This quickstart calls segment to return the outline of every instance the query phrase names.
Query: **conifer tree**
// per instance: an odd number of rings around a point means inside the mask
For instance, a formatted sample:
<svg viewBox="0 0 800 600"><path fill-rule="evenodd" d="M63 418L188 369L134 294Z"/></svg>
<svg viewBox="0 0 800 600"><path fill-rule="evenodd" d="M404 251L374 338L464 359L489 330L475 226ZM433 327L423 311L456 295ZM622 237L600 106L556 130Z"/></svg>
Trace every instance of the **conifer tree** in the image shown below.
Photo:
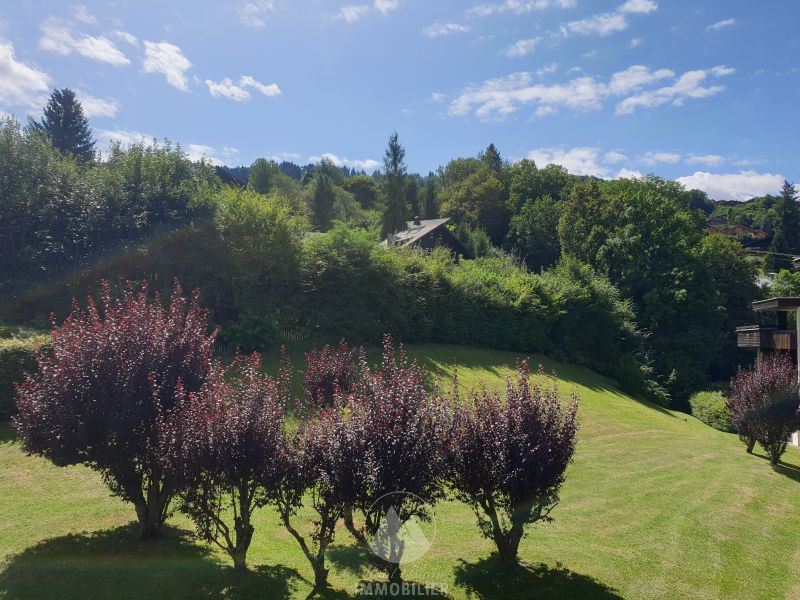
<svg viewBox="0 0 800 600"><path fill-rule="evenodd" d="M54 147L63 153L70 153L80 160L86 162L92 161L95 156L95 143L81 105L72 90L68 88L54 90L50 97L41 121L30 120L31 127L49 136Z"/></svg>
<svg viewBox="0 0 800 600"><path fill-rule="evenodd" d="M383 189L385 201L385 206L382 223L382 237L386 237L404 229L408 211L406 200L405 178L406 168L404 163L405 149L399 142L397 131L390 136L384 159L385 176L383 183Z"/></svg>

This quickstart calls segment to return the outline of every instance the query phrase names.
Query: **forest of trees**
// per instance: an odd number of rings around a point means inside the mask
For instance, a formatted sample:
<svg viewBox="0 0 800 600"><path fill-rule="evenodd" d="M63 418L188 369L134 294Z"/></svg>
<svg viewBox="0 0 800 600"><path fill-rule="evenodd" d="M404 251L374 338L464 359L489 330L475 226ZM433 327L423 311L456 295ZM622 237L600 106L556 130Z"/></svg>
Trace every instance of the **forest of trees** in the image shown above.
<svg viewBox="0 0 800 600"><path fill-rule="evenodd" d="M79 104L68 89L55 92L42 119L24 127L9 117L0 122L0 196L3 226L0 232L0 320L42 323L50 311L65 315L71 297L91 291L100 277L150 279L154 287L168 290L177 276L185 287L199 286L226 343L250 349L274 344L281 329L374 342L387 332L405 341L445 341L559 355L632 382L647 396L682 408L691 392L732 376L745 358L735 348L734 327L751 319L749 304L762 293L755 285L756 269L737 241L706 233L706 218L715 206L703 193L655 176L608 181L572 175L559 165L537 165L533 160L507 161L492 143L472 157L458 157L424 176L407 172L404 147L396 131L390 135L382 170L368 175L324 160L308 167L259 158L248 167L216 168L206 162L192 162L180 148L167 141L129 145L114 143L103 155L97 154ZM446 252L424 253L384 249L377 244L413 218L450 217L453 232L477 259L457 261ZM799 250L796 200L789 183L768 210L777 250Z"/></svg>

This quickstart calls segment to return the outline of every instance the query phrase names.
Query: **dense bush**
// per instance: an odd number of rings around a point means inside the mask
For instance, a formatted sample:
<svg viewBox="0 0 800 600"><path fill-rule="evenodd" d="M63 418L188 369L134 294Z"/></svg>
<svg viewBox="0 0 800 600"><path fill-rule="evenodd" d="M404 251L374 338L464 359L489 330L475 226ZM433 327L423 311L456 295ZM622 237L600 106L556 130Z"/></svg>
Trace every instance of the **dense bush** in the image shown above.
<svg viewBox="0 0 800 600"><path fill-rule="evenodd" d="M725 396L721 392L713 391L697 392L689 398L689 402L693 416L709 426L724 432L734 432L731 414L727 404Z"/></svg>
<svg viewBox="0 0 800 600"><path fill-rule="evenodd" d="M333 405L334 399L337 394L347 394L352 391L356 381L357 373L357 361L363 349L349 347L346 341L342 339L338 347L325 346L321 348L314 348L306 354L306 369L303 374L303 378L307 402L309 406L320 408Z"/></svg>
<svg viewBox="0 0 800 600"><path fill-rule="evenodd" d="M196 393L188 393L180 385L174 409L160 411L158 431L158 455L164 470L179 486L179 509L193 520L200 538L214 543L231 556L236 569L246 570L246 556L254 533L253 512L273 497L286 478L289 465L283 427L285 410L289 397L289 368L285 364L276 379L263 374L260 357L255 354L248 358L237 356L226 371L215 365L202 389Z"/></svg>
<svg viewBox="0 0 800 600"><path fill-rule="evenodd" d="M50 338L46 335L30 335L23 337L0 338L0 419L6 419L16 413L16 399L15 384L21 384L24 378L24 374L34 370L36 366L36 354L49 343Z"/></svg>
<svg viewBox="0 0 800 600"><path fill-rule="evenodd" d="M303 271L303 303L298 314L309 320L310 329L331 335L375 343L385 331L408 342L440 342L548 354L589 366L610 375L616 375L623 357L636 361L634 354L640 342L635 329L631 307L607 280L573 259L549 273L534 275L506 256L456 261L443 249L429 254L416 251L389 251L378 246L370 234L338 226L325 235L312 236L305 244Z"/></svg>
<svg viewBox="0 0 800 600"><path fill-rule="evenodd" d="M76 302L72 313L61 326L53 326L51 349L41 360L37 371L27 376L18 393L18 416L13 420L26 452L43 456L58 465L84 464L100 472L113 494L134 505L143 538L157 535L167 515L170 501L176 491L176 482L162 471L157 449L157 413L173 407L178 390L188 394L201 390L212 367L211 352L215 335L207 332L207 312L199 307L198 292L187 300L176 283L167 307L162 306L160 298L150 299L146 285L129 285L117 296L112 296L108 284L104 282L99 305L90 298L86 309L81 311Z"/></svg>
<svg viewBox="0 0 800 600"><path fill-rule="evenodd" d="M728 401L734 427L738 433L741 440L746 444L748 453L752 451L757 441L768 453L772 464L776 465L785 450L790 434L800 428L800 396L798 392L797 372L788 353L778 352L768 356L752 369L740 371L731 382L731 394Z"/></svg>
<svg viewBox="0 0 800 600"><path fill-rule="evenodd" d="M484 389L472 392L465 400L456 404L454 428L449 440L452 485L458 498L470 505L476 514L481 534L495 543L500 558L505 561L516 562L518 549L526 525L549 520L549 514L558 501L558 492L574 451L577 426L577 399L574 395L568 406L563 406L554 381L550 387L531 381L528 365L524 363L519 366L516 381L507 381L505 399L497 392Z"/></svg>

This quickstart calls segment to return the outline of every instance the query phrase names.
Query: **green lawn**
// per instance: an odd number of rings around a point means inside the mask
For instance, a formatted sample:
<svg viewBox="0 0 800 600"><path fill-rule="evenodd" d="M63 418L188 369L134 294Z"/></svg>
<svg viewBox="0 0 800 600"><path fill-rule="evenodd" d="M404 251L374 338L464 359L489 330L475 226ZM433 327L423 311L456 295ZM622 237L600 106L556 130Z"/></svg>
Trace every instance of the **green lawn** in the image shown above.
<svg viewBox="0 0 800 600"><path fill-rule="evenodd" d="M532 529L520 548L525 567L511 572L500 570L489 557L493 546L479 536L472 513L460 503L448 502L436 507L437 537L429 554L405 569L406 577L415 581L447 584L450 598L504 599L509 598L800 598L800 453L790 448L779 471L772 470L763 456L748 456L735 436L715 431L690 417L639 402L617 391L609 380L589 371L540 359L547 371L557 370L564 393L577 388L581 401L580 441L553 522ZM22 454L8 425L2 424L0 436L0 599L130 598L304 598L311 590L312 573L295 542L280 527L268 508L260 513L250 559L253 571L242 578L233 573L225 556L191 539L191 525L181 516L173 517L167 539L140 543L131 529L132 508L109 496L96 474L81 467L59 468ZM445 346L410 347L410 354L433 372L458 364L461 384L499 384L506 367L518 358L515 354ZM353 597L356 582L374 580L343 530L329 555L334 598Z"/></svg>

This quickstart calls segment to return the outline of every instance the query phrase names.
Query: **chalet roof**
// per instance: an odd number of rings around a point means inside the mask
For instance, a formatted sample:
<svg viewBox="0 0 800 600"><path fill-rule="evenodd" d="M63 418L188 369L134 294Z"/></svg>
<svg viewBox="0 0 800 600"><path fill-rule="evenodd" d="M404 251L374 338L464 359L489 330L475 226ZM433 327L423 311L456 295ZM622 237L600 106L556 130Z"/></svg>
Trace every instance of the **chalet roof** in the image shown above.
<svg viewBox="0 0 800 600"><path fill-rule="evenodd" d="M794 311L800 308L800 297L777 297L769 299L758 301L752 303L752 309L756 312L781 312Z"/></svg>
<svg viewBox="0 0 800 600"><path fill-rule="evenodd" d="M406 222L407 229L396 234L394 238L395 243L401 246L404 246L412 244L441 226L449 222L450 218L441 218L428 220L410 221Z"/></svg>

